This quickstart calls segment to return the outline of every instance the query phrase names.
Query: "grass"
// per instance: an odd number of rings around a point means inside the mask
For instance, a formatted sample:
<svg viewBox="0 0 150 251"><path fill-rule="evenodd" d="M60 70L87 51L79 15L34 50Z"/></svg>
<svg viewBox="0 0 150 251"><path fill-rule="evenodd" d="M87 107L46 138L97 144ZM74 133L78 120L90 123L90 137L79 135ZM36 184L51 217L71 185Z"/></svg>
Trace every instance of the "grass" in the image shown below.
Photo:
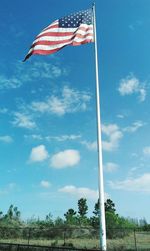
<svg viewBox="0 0 150 251"><path fill-rule="evenodd" d="M144 247L150 250L150 232L136 232L136 238L137 246L140 250L141 249Z"/></svg>
<svg viewBox="0 0 150 251"><path fill-rule="evenodd" d="M138 251L143 250L150 250L150 232L136 232L136 242L135 244L134 233L131 233L130 235L123 238L113 239L112 240L108 239L107 242L108 250L112 251L117 250L122 250L120 251L129 250L135 250L135 246L136 244L137 248ZM65 245L71 246L78 248L84 248L91 249L93 248L98 249L99 247L99 240L94 238L67 238L65 241ZM32 245L51 246L60 246L64 245L64 240L62 239L46 239L48 240L40 238L36 239L30 239L29 244ZM23 244L28 244L28 240L19 238L20 239L0 239L0 243L4 243Z"/></svg>

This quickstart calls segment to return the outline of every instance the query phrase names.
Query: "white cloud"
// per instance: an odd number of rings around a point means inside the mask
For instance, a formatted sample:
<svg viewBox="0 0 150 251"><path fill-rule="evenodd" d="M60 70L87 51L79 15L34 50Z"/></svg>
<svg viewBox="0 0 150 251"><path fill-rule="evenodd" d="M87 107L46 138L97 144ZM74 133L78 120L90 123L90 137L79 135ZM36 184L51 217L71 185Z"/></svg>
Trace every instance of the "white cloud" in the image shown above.
<svg viewBox="0 0 150 251"><path fill-rule="evenodd" d="M138 94L139 101L142 102L145 100L146 96L146 92L145 85L142 83L140 83L139 79L137 79L134 75L130 75L125 78L120 80L119 88L118 89L119 93L123 96L127 95Z"/></svg>
<svg viewBox="0 0 150 251"><path fill-rule="evenodd" d="M33 134L31 135L32 139L37 140L42 140L44 138L40 135L36 134Z"/></svg>
<svg viewBox="0 0 150 251"><path fill-rule="evenodd" d="M49 181L43 180L40 182L41 187L45 188L49 188L51 185L51 183Z"/></svg>
<svg viewBox="0 0 150 251"><path fill-rule="evenodd" d="M55 168L58 169L69 167L71 167L77 165L80 161L80 155L79 151L71 149L67 149L69 150L62 151L55 154L51 157L50 165Z"/></svg>
<svg viewBox="0 0 150 251"><path fill-rule="evenodd" d="M75 140L77 140L81 138L81 135L70 134L72 135L68 135L54 136L47 136L46 135L45 140L50 141L52 140L61 141L59 142L64 141L72 140L70 141Z"/></svg>
<svg viewBox="0 0 150 251"><path fill-rule="evenodd" d="M145 125L146 124L141 121L137 121L135 122L130 126L127 127L123 129L123 131L131 133L138 131L137 130Z"/></svg>
<svg viewBox="0 0 150 251"><path fill-rule="evenodd" d="M17 112L15 112L14 115L14 121L13 119L12 123L14 126L23 128L32 129L36 127L36 124L33 120L31 116L23 113Z"/></svg>
<svg viewBox="0 0 150 251"><path fill-rule="evenodd" d="M120 141L123 136L124 136L124 132L133 133L137 131L137 130L145 125L146 124L141 121L136 121L130 126L128 126L122 129L116 124L110 124L106 125L102 124L102 129L103 137L102 144L103 150L108 151L112 151L116 150L119 146Z"/></svg>
<svg viewBox="0 0 150 251"><path fill-rule="evenodd" d="M133 77L129 76L124 79L121 79L119 89L118 89L121 95L129 95L134 93L137 92L137 91L139 87L139 80L136 78L132 76Z"/></svg>
<svg viewBox="0 0 150 251"><path fill-rule="evenodd" d="M14 63L11 64L10 67L11 76L9 77L6 75L0 75L0 83L1 81L0 89L13 89L18 88L24 84L26 82L32 81L36 81L42 79L55 79L63 75L65 75L67 74L67 70L63 67L56 64L48 63L40 61L41 62L33 62L33 64L31 65L26 64L22 64L22 62L18 62Z"/></svg>
<svg viewBox="0 0 150 251"><path fill-rule="evenodd" d="M12 89L19 88L22 84L22 83L18 78L13 76L10 78L8 78L4 75L0 75L0 83L1 81L0 89Z"/></svg>
<svg viewBox="0 0 150 251"><path fill-rule="evenodd" d="M0 141L6 143L12 143L13 142L13 138L10 136L6 135L4 136L0 136Z"/></svg>
<svg viewBox="0 0 150 251"><path fill-rule="evenodd" d="M47 103L45 102L35 102L33 101L31 105L31 109L35 111L37 111L43 113L49 110L49 105L47 101Z"/></svg>
<svg viewBox="0 0 150 251"><path fill-rule="evenodd" d="M80 198L83 197L88 199L97 200L98 198L98 190L94 190L84 187L80 187L78 188L72 185L68 185L68 186L63 187L59 189L59 192L61 192L69 194L78 197L76 198Z"/></svg>
<svg viewBox="0 0 150 251"><path fill-rule="evenodd" d="M141 168L142 167L132 167L129 171L128 173L128 177L132 177L137 173L138 173Z"/></svg>
<svg viewBox="0 0 150 251"><path fill-rule="evenodd" d="M113 151L117 149L118 148L120 139L123 137L123 134L119 128L116 124L111 124L107 125L102 125L102 131L104 135L109 139L107 140L103 140L102 143L103 150L108 151Z"/></svg>
<svg viewBox="0 0 150 251"><path fill-rule="evenodd" d="M114 181L109 181L109 184L111 188L115 189L128 191L141 192L150 193L150 173L146 173L141 176L137 178L128 178L126 179L121 181L117 181L113 182Z"/></svg>
<svg viewBox="0 0 150 251"><path fill-rule="evenodd" d="M150 146L146 146L148 147L144 147L143 152L145 156L150 156Z"/></svg>
<svg viewBox="0 0 150 251"><path fill-rule="evenodd" d="M32 148L29 160L31 162L41 162L45 160L49 157L48 153L44 145L39 145L39 146Z"/></svg>
<svg viewBox="0 0 150 251"><path fill-rule="evenodd" d="M31 109L36 112L45 113L45 112L48 113L57 114L55 115L61 116L67 113L72 113L80 111L84 111L86 110L91 98L90 94L85 92L80 92L76 90L72 89L67 86L64 86L59 96L53 95L47 98L46 100L42 101L33 101L31 104L30 109Z"/></svg>
<svg viewBox="0 0 150 251"><path fill-rule="evenodd" d="M125 116L123 114L119 114L118 113L117 118L124 119Z"/></svg>
<svg viewBox="0 0 150 251"><path fill-rule="evenodd" d="M94 190L86 187L77 187L72 185L68 185L63 187L58 190L59 192L64 193L77 197L78 199L83 198L85 198L96 201L98 199L99 195L98 190ZM105 199L106 201L109 197L109 196L106 192L105 194Z"/></svg>
<svg viewBox="0 0 150 251"><path fill-rule="evenodd" d="M45 101L41 102L32 102L31 107L32 110L37 112L37 111L41 113L45 113L46 112L56 114L60 116L65 114L65 110L66 108L64 102L57 97L53 96L50 97L44 102Z"/></svg>
<svg viewBox="0 0 150 251"><path fill-rule="evenodd" d="M104 167L104 171L105 171L109 173L116 171L119 167L118 164L111 162L109 162L105 164Z"/></svg>
<svg viewBox="0 0 150 251"><path fill-rule="evenodd" d="M146 97L146 90L143 88L145 87L139 89L139 91L140 96L139 97L139 101L141 102L145 101Z"/></svg>
<svg viewBox="0 0 150 251"><path fill-rule="evenodd" d="M90 142L83 140L85 141L81 141L81 144L86 146L87 149L91 151L96 151L97 149L97 141Z"/></svg>
<svg viewBox="0 0 150 251"><path fill-rule="evenodd" d="M57 136L43 136L39 134L33 134L29 135L24 135L24 138L29 139L38 140L42 141L41 140L50 142L51 141L56 141L60 142L67 141L72 141L77 140L81 138L81 135L77 134L79 135L74 134L66 135L68 134Z"/></svg>
<svg viewBox="0 0 150 251"><path fill-rule="evenodd" d="M57 77L56 78L61 76L63 72L61 68L57 66L52 66L51 69L53 76L53 77Z"/></svg>
<svg viewBox="0 0 150 251"><path fill-rule="evenodd" d="M27 76L26 77L25 79L28 81L31 80L46 78L44 79L54 79L59 77L65 74L64 73L65 68L61 67L57 65L40 61L41 62L34 62L29 68L27 65L25 69L23 69L21 65L18 64L18 72L20 72L24 73L23 77Z"/></svg>

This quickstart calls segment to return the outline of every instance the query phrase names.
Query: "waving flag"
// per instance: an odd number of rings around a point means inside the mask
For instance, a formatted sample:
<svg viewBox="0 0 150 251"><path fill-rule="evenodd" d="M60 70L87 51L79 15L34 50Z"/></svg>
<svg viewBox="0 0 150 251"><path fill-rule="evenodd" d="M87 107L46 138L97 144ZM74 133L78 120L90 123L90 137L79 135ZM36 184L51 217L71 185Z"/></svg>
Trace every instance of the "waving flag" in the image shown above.
<svg viewBox="0 0 150 251"><path fill-rule="evenodd" d="M33 43L27 55L24 60L24 61L34 54L38 54L45 55L54 53L61 49L67 45L71 45L75 46L87 43L93 42L93 10L91 9L87 9L89 10L80 11L74 14L69 15L59 19L55 21L44 29L36 38Z"/></svg>

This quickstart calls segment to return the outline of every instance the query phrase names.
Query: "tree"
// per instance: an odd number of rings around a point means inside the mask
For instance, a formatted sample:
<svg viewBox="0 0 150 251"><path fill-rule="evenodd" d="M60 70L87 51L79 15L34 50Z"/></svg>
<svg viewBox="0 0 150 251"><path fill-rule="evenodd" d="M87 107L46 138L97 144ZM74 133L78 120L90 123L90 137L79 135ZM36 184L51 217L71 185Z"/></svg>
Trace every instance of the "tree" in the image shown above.
<svg viewBox="0 0 150 251"><path fill-rule="evenodd" d="M44 222L43 225L50 227L54 225L53 218L52 214L50 212L48 215L47 214Z"/></svg>
<svg viewBox="0 0 150 251"><path fill-rule="evenodd" d="M6 218L13 219L13 205L10 205L10 206L7 212L6 217Z"/></svg>
<svg viewBox="0 0 150 251"><path fill-rule="evenodd" d="M21 213L18 209L18 207L14 207L13 209L14 213L14 217L16 220L20 220Z"/></svg>
<svg viewBox="0 0 150 251"><path fill-rule="evenodd" d="M105 212L110 212L115 213L115 211L116 211L114 202L110 199L107 199L105 203Z"/></svg>
<svg viewBox="0 0 150 251"><path fill-rule="evenodd" d="M4 218L3 217L3 213L4 212L0 211L0 219Z"/></svg>
<svg viewBox="0 0 150 251"><path fill-rule="evenodd" d="M52 222L53 221L52 218L52 214L50 212L47 216L46 214L46 219L45 217L46 222Z"/></svg>
<svg viewBox="0 0 150 251"><path fill-rule="evenodd" d="M100 211L99 206L99 198L98 200L95 204L93 213L94 215L94 216L90 218L90 222L91 224L94 228L98 228L99 226L99 215Z"/></svg>
<svg viewBox="0 0 150 251"><path fill-rule="evenodd" d="M75 224L76 222L76 216L75 218L76 214L76 210L75 212L74 209L71 208L69 209L68 210L64 215L66 219L67 224Z"/></svg>
<svg viewBox="0 0 150 251"><path fill-rule="evenodd" d="M88 199L82 198L78 200L78 212L81 218L85 217L88 211L87 200Z"/></svg>
<svg viewBox="0 0 150 251"><path fill-rule="evenodd" d="M148 224L145 218L141 219L139 221L139 226L142 227L146 226Z"/></svg>
<svg viewBox="0 0 150 251"><path fill-rule="evenodd" d="M62 218L58 217L55 219L54 225L55 223L55 227L60 227L64 226L64 222Z"/></svg>
<svg viewBox="0 0 150 251"><path fill-rule="evenodd" d="M106 211L105 215L106 219L106 227L107 237L111 239L117 237L117 232L117 228L119 228L118 225L118 214L117 216L114 212ZM118 229L119 232L120 230L120 229Z"/></svg>
<svg viewBox="0 0 150 251"><path fill-rule="evenodd" d="M98 200L95 204L93 213L95 216L99 216L100 211L99 206L99 198Z"/></svg>

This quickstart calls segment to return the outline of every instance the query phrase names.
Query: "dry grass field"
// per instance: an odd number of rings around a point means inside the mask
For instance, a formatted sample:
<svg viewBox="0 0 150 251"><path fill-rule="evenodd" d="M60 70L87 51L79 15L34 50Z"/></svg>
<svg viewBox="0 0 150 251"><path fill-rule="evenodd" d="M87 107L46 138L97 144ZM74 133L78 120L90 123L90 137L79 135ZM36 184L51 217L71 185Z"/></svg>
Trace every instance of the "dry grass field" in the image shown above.
<svg viewBox="0 0 150 251"><path fill-rule="evenodd" d="M113 239L108 239L107 242L108 250L139 250L137 251L146 250L150 250L150 232L137 232L134 236L134 232L129 235L123 238ZM56 240L49 239L51 240L39 238L37 239L29 239L31 240L23 239L2 239L1 238L0 243L5 243L26 244L35 245L48 246L60 246L64 245L64 239L54 239ZM91 248L99 249L99 241L98 239L90 238L67 238L69 239L65 239L65 244L66 246L70 246L78 248L93 249Z"/></svg>

